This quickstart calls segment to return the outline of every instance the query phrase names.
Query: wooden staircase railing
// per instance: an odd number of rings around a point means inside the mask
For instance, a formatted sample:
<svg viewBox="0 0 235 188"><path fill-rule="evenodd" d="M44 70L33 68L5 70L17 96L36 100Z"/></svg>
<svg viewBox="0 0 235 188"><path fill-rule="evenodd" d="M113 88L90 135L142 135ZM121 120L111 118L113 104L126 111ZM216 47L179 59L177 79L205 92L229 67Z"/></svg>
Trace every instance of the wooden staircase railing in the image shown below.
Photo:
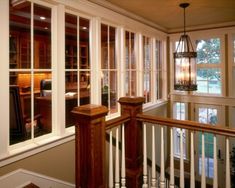
<svg viewBox="0 0 235 188"><path fill-rule="evenodd" d="M190 132L191 144L191 157L194 157L194 132L198 131L202 132L202 136L206 132L216 135L222 135L226 137L226 187L231 188L230 181L229 146L229 137L235 137L235 129L226 128L221 126L212 126L195 122L176 120L146 115L142 113L142 106L144 102L144 98L140 97L124 97L119 99L119 102L121 106L121 116L117 118L107 121L105 121L105 117L108 111L106 107L94 105L86 105L74 108L72 112L76 117L76 187L89 188L108 187L108 178L106 172L105 161L107 161L105 152L106 152L105 146L106 132L115 128L120 125L122 125L121 135L124 131L124 137L122 137L122 145L124 141L126 143L123 145L125 156L124 164L126 179L121 179L122 183L117 182L115 177L115 187L126 187L131 188L144 187L157 187L154 177L152 177L151 182L147 182L148 176L146 170L147 161L146 158L146 126L152 126L153 131L156 124L160 126L161 138L161 142L156 144L161 144L161 150L165 147L164 142L164 126L170 131L170 156L170 174L169 187L175 187L174 167L172 133L174 127L189 130ZM152 158L155 158L155 153L161 153L160 187L166 187L164 165L165 167L164 154L160 151L154 152L152 151ZM183 154L181 153L180 168L182 172L180 174L180 187L184 187L184 177ZM195 175L190 175L190 187L195 187ZM191 174L195 174L194 167L194 158L190 158ZM201 187L206 187L205 175L202 174ZM154 138L152 142L152 150L155 148L155 137L154 132L149 136ZM152 161L153 167L155 170L155 161ZM111 132L110 142L112 142L112 130ZM119 172L115 172L117 176L119 179ZM113 172L110 177L113 182ZM118 140L115 145L119 148ZM119 156L117 149L116 151L116 157ZM119 135L118 130L115 135ZM182 143L182 134L181 136L181 145ZM109 187L112 187L112 181ZM217 187L217 181L214 187ZM115 166L119 166L117 163Z"/></svg>

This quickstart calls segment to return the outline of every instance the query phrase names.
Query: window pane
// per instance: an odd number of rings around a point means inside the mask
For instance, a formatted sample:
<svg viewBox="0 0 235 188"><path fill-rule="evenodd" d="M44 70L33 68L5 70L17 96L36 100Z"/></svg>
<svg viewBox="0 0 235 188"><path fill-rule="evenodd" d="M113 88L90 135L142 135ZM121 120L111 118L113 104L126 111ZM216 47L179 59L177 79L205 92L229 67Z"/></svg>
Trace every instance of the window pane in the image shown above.
<svg viewBox="0 0 235 188"><path fill-rule="evenodd" d="M116 29L113 27L109 27L109 57L110 65L110 69L116 69L116 52L115 43Z"/></svg>
<svg viewBox="0 0 235 188"><path fill-rule="evenodd" d="M197 82L198 88L197 92L204 93L217 94L221 94L221 89L222 91L221 84L221 70L217 68L198 68L197 71Z"/></svg>
<svg viewBox="0 0 235 188"><path fill-rule="evenodd" d="M89 104L90 102L90 71L80 71L80 76L79 74L80 80L80 105Z"/></svg>
<svg viewBox="0 0 235 188"><path fill-rule="evenodd" d="M30 135L31 129L30 119L31 117L31 87L30 89L31 76L29 72L10 72L10 104L10 108L9 106L10 112L10 144L13 144L24 141L28 139L31 139L31 133Z"/></svg>
<svg viewBox="0 0 235 188"><path fill-rule="evenodd" d="M40 136L44 134L52 132L52 89L51 72L38 72L33 75L34 77L34 119L35 119L33 123L34 127L34 137ZM36 121L38 117L38 121L34 122Z"/></svg>
<svg viewBox="0 0 235 188"><path fill-rule="evenodd" d="M156 75L156 94L157 92L156 98L157 100L162 98L162 90L163 92L162 85L163 87L162 82L162 67L161 50L161 42L157 40L156 40L155 57L155 62L156 70L154 72Z"/></svg>
<svg viewBox="0 0 235 188"><path fill-rule="evenodd" d="M43 69L47 69L51 68L51 9L38 5L35 4L34 7L34 68Z"/></svg>
<svg viewBox="0 0 235 188"><path fill-rule="evenodd" d="M102 44L101 49L101 68L104 69L108 69L108 26L103 24L101 26L101 46Z"/></svg>
<svg viewBox="0 0 235 188"><path fill-rule="evenodd" d="M10 6L10 56L9 67L12 69L27 68L31 68L31 59L30 28L31 10L31 6L30 2L26 2L25 1L24 6L20 7L21 6L17 7Z"/></svg>
<svg viewBox="0 0 235 188"><path fill-rule="evenodd" d="M197 54L197 64L217 64L221 63L220 54L220 39L218 38L211 38L213 39L201 40L197 40L196 42L197 48L196 46Z"/></svg>
<svg viewBox="0 0 235 188"><path fill-rule="evenodd" d="M65 50L65 68L68 69L76 69L77 67L77 60L78 62L77 53L77 17L66 13L65 16L65 45L66 43Z"/></svg>

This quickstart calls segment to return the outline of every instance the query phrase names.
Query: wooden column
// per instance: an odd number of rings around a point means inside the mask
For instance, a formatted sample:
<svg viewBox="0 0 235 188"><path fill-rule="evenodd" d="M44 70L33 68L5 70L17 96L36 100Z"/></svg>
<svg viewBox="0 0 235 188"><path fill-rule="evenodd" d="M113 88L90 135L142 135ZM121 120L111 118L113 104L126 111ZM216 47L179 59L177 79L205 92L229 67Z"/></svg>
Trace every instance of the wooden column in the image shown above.
<svg viewBox="0 0 235 188"><path fill-rule="evenodd" d="M119 103L121 104L121 115L128 114L130 115L131 119L130 121L125 124L125 140L126 148L125 146L126 160L126 169L127 183L127 187L131 187L135 188L143 186L142 185L143 163L143 136L142 123L136 120L136 116L138 113L142 113L142 106L145 100L143 97L123 97L119 99Z"/></svg>
<svg viewBox="0 0 235 188"><path fill-rule="evenodd" d="M76 187L89 188L101 188L105 187L106 182L105 167L105 116L108 111L106 107L102 106L88 104L80 107L75 107L72 112L76 118Z"/></svg>

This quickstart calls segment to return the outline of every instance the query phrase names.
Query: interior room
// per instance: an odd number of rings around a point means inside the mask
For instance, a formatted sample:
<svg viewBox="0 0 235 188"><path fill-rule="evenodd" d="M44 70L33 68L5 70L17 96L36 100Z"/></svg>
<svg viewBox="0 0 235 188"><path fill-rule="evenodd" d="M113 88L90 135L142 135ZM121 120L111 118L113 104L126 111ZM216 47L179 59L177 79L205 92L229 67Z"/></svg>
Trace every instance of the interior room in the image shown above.
<svg viewBox="0 0 235 188"><path fill-rule="evenodd" d="M141 149L147 151L137 156L142 160L147 156L148 166L137 170L143 176L140 182L153 187L155 179L159 187L193 187L192 182L198 187L235 187L235 40L235 2L228 0L205 1L201 0L163 0L157 1L149 0L1 0L0 5L1 27L0 32L1 61L0 66L0 117L1 121L0 132L0 185L23 186L25 182L20 182L16 185L10 184L13 172L22 169L43 175L60 182L62 187L76 187L82 178L78 174L79 151L89 152L91 148L83 149L90 143L80 140L77 135L80 131L78 114L81 106L91 106L83 115L91 111L97 106L104 106L108 113L103 118L106 125L105 136L99 133L98 139L103 136L105 141L106 185L111 181L108 168L109 158L118 159L113 149L113 156L110 157L109 145L115 144L117 139L122 144L122 127L132 120L127 121L129 112L121 98L128 97L136 103L141 103L141 110L137 114L137 125L141 122L139 138ZM147 116L166 118L165 124L159 124ZM155 164L157 176L155 177L150 164ZM186 47L181 44L181 36L186 37ZM156 156L153 155L153 139L155 142ZM85 132L96 135L97 129ZM130 180L131 173L127 170L127 180ZM132 164L126 158L128 170ZM138 116L141 111L147 117ZM109 135L114 141L110 144ZM117 136L115 126L120 132ZM78 148L82 142L85 147ZM26 181L34 183L33 178ZM159 155L164 149L165 155ZM141 135L145 130L146 137ZM145 149L144 142L145 138L147 145ZM119 151L120 158L123 152Z"/></svg>

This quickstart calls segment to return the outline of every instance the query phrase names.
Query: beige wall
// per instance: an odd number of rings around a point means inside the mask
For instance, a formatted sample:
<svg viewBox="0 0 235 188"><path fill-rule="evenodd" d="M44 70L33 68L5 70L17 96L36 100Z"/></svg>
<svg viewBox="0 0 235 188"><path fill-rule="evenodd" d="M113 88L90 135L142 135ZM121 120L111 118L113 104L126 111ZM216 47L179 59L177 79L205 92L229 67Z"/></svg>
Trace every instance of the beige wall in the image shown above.
<svg viewBox="0 0 235 188"><path fill-rule="evenodd" d="M72 183L75 183L75 141L73 140L45 151L29 157L13 163L0 168L0 176L21 168L48 176L55 178Z"/></svg>

